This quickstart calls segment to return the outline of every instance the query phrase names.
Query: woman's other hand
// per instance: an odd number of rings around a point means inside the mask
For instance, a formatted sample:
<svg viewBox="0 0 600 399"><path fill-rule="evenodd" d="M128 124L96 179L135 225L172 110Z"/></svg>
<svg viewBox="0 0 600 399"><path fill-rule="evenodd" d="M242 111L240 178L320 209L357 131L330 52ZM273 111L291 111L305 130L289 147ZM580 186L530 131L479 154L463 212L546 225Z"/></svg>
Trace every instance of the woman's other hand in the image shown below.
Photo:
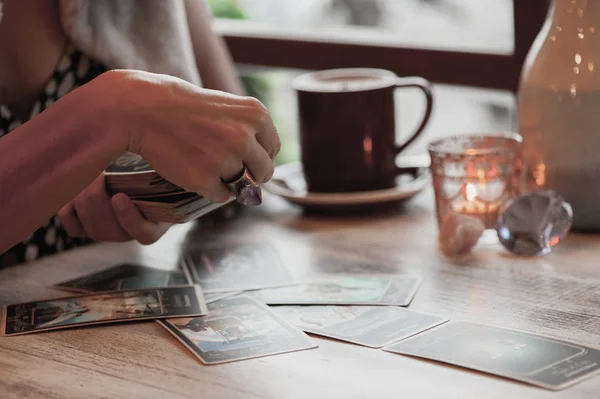
<svg viewBox="0 0 600 399"><path fill-rule="evenodd" d="M170 228L171 224L150 222L143 216L127 195L120 193L111 197L106 191L104 175L100 175L84 190L58 212L59 218L67 233L73 237L87 237L96 241L115 242L135 240L142 244L147 245L154 243Z"/></svg>

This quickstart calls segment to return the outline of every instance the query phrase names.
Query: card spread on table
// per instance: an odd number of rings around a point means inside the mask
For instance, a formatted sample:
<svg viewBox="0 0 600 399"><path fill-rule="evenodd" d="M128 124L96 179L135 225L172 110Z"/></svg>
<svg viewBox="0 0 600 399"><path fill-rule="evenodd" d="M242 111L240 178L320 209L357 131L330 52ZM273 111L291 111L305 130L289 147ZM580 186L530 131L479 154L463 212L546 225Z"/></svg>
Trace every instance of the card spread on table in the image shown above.
<svg viewBox="0 0 600 399"><path fill-rule="evenodd" d="M255 292L256 298L269 305L379 305L408 306L412 300L420 283L420 278L411 276L405 277L372 277L355 275L337 276L318 279L299 283L294 285L276 288L265 289Z"/></svg>
<svg viewBox="0 0 600 399"><path fill-rule="evenodd" d="M209 293L204 295L205 302L208 304L227 298L241 294L244 291L234 291L236 292Z"/></svg>
<svg viewBox="0 0 600 399"><path fill-rule="evenodd" d="M200 248L189 251L184 262L184 268L187 272L190 280L201 285L205 293L252 290L269 287L275 287L293 284L294 280L275 249L270 245L262 243L256 243L233 246L211 247Z"/></svg>
<svg viewBox="0 0 600 399"><path fill-rule="evenodd" d="M104 171L106 186L110 194L123 193L129 196L140 211L147 219L156 222L184 223L209 213L234 200L233 197L225 203L214 203L204 197L192 192L188 192L166 180L155 171L147 161L137 154L126 152L117 157Z"/></svg>
<svg viewBox="0 0 600 399"><path fill-rule="evenodd" d="M90 274L56 284L55 287L65 290L79 292L91 292L118 291L130 289L157 288L178 285L185 285L190 284L182 271L172 271L164 270L133 264L120 264L115 266Z"/></svg>
<svg viewBox="0 0 600 399"><path fill-rule="evenodd" d="M409 337L448 321L448 319L424 313L417 312L398 307L388 306L333 306L281 306L273 307L274 311L295 326L306 332L324 336L369 347L379 348Z"/></svg>
<svg viewBox="0 0 600 399"><path fill-rule="evenodd" d="M562 389L600 372L600 350L519 331L479 324L459 321L448 323L392 345L385 347L386 351L434 360L505 377L553 390Z"/></svg>
<svg viewBox="0 0 600 399"><path fill-rule="evenodd" d="M25 334L88 325L173 317L192 317L206 315L208 311L200 287L191 285L152 289L132 290L84 295L4 306L2 317L2 324L0 333L4 336Z"/></svg>
<svg viewBox="0 0 600 399"><path fill-rule="evenodd" d="M205 364L216 364L279 354L315 348L318 346L304 333L284 320L267 307L246 295L223 299L208 305L209 311L208 316L193 318L180 318L158 321L162 325Z"/></svg>

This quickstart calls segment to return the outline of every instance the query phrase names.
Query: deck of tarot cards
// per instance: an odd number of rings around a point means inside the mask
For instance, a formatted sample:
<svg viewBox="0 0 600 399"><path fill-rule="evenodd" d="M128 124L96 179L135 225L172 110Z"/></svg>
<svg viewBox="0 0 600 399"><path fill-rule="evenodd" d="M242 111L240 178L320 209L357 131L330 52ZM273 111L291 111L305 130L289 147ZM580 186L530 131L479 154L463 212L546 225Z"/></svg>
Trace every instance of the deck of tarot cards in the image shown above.
<svg viewBox="0 0 600 399"><path fill-rule="evenodd" d="M129 196L144 216L149 220L155 222L182 223L195 219L225 205L227 203L214 203L198 194L186 191L161 177L151 166L147 161L137 154L125 153L112 162L104 171L107 189L110 194L123 193Z"/></svg>

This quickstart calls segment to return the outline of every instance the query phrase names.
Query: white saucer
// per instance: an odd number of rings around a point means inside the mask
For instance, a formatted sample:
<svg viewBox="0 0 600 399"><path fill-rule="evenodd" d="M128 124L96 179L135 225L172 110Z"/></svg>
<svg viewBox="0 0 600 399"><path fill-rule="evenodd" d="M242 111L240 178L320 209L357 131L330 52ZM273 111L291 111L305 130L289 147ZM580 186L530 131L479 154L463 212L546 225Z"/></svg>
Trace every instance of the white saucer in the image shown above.
<svg viewBox="0 0 600 399"><path fill-rule="evenodd" d="M430 183L430 173L428 167L415 167L415 173L400 175L397 179L397 185L393 188L380 190L342 193L308 193L301 163L296 162L283 165L276 168L273 178L267 183L261 186L267 191L298 205L311 208L335 208L362 207L399 202L409 199L424 189Z"/></svg>

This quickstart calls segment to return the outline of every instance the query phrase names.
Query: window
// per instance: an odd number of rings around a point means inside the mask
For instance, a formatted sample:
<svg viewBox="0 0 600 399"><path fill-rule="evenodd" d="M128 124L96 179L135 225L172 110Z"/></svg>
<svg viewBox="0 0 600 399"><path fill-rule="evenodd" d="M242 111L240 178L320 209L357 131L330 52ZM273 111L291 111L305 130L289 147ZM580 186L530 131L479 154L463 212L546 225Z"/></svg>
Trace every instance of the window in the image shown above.
<svg viewBox="0 0 600 399"><path fill-rule="evenodd" d="M514 128L514 96L523 60L546 15L549 0L226 0L209 0L216 18L215 28L223 35L250 92L265 102L270 109L284 142L280 163L298 159L297 123L294 94L290 87L293 76L308 70L358 66L389 69L401 76L422 76L436 83L436 104L433 117L423 137L412 146L409 152L423 152L427 141L440 131L478 129L485 125L489 130ZM399 93L399 136L411 129L419 114L420 104L411 94ZM492 89L484 91L464 87Z"/></svg>
<svg viewBox="0 0 600 399"><path fill-rule="evenodd" d="M321 41L402 47L412 47L510 54L513 50L513 12L511 0L351 0L303 0L238 0L234 5L239 12L236 19L226 18L220 21L220 28L232 32L237 29L290 38L299 38ZM239 17L243 17L247 21L239 24Z"/></svg>

